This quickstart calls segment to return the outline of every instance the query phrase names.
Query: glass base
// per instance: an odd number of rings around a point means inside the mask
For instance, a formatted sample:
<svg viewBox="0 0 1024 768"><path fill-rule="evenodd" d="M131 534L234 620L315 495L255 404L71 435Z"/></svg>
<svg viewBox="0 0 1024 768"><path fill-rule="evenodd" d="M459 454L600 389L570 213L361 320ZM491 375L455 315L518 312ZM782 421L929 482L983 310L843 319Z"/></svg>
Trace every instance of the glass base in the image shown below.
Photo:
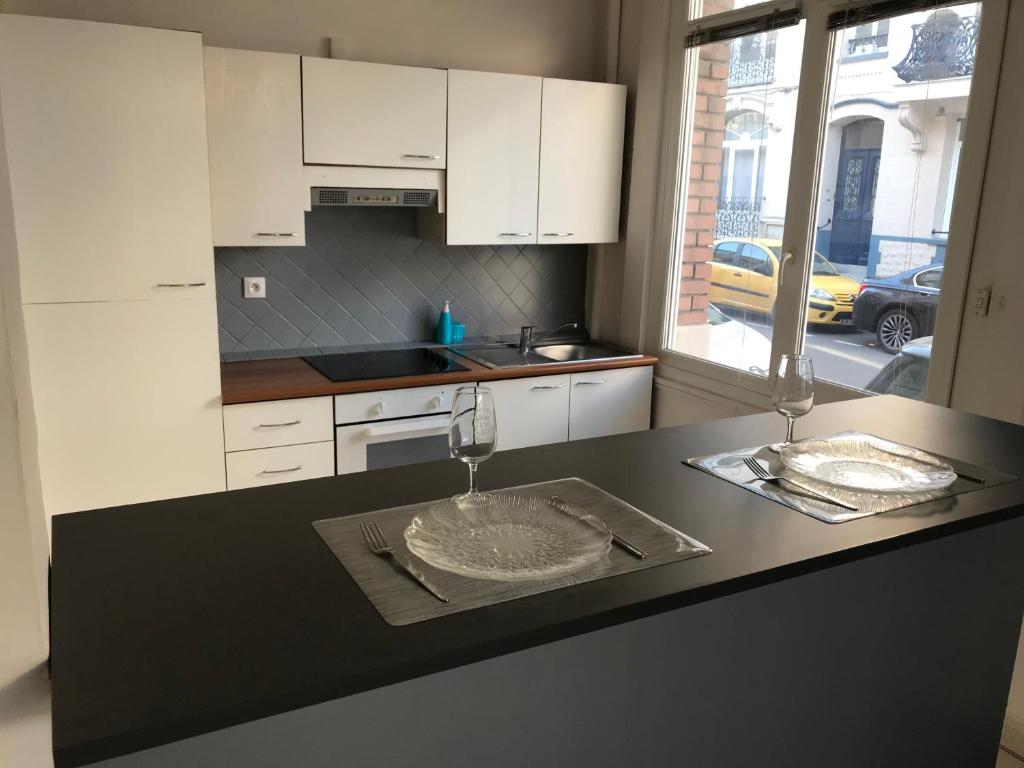
<svg viewBox="0 0 1024 768"><path fill-rule="evenodd" d="M477 512L489 510L493 502L492 498L490 494L476 491L472 491L452 496L451 500L461 512Z"/></svg>

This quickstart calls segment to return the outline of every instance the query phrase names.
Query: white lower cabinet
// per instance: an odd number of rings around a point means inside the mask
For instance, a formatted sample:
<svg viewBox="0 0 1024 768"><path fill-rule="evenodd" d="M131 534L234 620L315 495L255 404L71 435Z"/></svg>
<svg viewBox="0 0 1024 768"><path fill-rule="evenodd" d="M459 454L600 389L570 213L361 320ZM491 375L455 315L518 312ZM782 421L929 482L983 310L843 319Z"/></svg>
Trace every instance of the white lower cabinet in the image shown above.
<svg viewBox="0 0 1024 768"><path fill-rule="evenodd" d="M574 440L649 429L650 421L653 367L643 366L572 374L568 428L568 440Z"/></svg>
<svg viewBox="0 0 1024 768"><path fill-rule="evenodd" d="M493 391L498 428L498 449L502 450L567 441L569 434L570 392L570 375L557 375L497 381L485 383Z"/></svg>
<svg viewBox="0 0 1024 768"><path fill-rule="evenodd" d="M226 454L227 480L228 490L232 490L330 476L334 474L334 441L316 443L284 446L235 452Z"/></svg>

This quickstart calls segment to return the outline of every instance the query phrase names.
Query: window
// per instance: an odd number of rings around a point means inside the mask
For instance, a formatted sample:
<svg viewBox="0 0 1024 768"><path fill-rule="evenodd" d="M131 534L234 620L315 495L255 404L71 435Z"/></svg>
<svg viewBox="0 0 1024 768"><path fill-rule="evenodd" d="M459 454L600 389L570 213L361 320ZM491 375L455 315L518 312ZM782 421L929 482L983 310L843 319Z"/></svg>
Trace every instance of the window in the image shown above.
<svg viewBox="0 0 1024 768"><path fill-rule="evenodd" d="M958 166L951 162L951 153L960 151L950 139L959 135L960 117L966 113L971 89L971 75L942 79L941 91L927 74L942 75L947 71L919 72L914 83L901 83L891 65L885 73L849 78L836 74L826 113L826 128L821 156L814 267L809 277L808 294L815 301L808 308L804 348L812 357L817 377L854 389L865 389L908 341L933 335L941 294L923 296L912 287L940 288L941 269L918 270L945 261L947 235L936 228L948 210L949 191L954 184ZM920 44L922 31L941 18L944 30L960 30L960 22L976 24L977 3L930 11L898 15L885 20L894 40L906 40L907 51L895 52L913 58L912 48ZM894 278L909 272L908 289L892 288L884 305L876 304L870 295L858 300L860 284L869 279ZM864 25L835 31L838 51L843 51L865 34ZM972 73L973 61L960 68ZM920 371L927 367L927 361L913 370Z"/></svg>
<svg viewBox="0 0 1024 768"><path fill-rule="evenodd" d="M789 171L787 142L792 135L775 129L775 125L791 126L795 118L803 32L801 24L695 47L689 57L698 67L687 118L694 128L690 137L687 212L677 224L680 259L672 299L675 321L668 331L668 348L741 371L764 370L769 366L778 270L773 248L780 245L778 236L785 213ZM730 320L715 334L708 335L709 306ZM764 110L753 105L771 105L771 120ZM728 60L728 72L715 65ZM770 164L778 146L778 165Z"/></svg>
<svg viewBox="0 0 1024 768"><path fill-rule="evenodd" d="M737 12L730 1L671 0L675 45L671 67L669 116L679 114L678 133L664 141L668 168L676 162L675 199L662 201L671 260L665 293L662 360L666 371L681 370L678 383L693 386L706 377L709 392L721 392L721 384L767 395L767 382L760 377L783 352L811 354L820 384L833 400L853 396L852 390L924 392L936 317L947 246L946 222L957 228L957 210L952 203L970 98L981 3L936 3L892 16L893 2L866 0L853 4L766 2ZM897 297L874 309L860 288L869 281ZM967 189L977 202L982 165L971 163ZM958 281L966 275L966 254L957 254ZM915 350L889 368L905 345Z"/></svg>
<svg viewBox="0 0 1024 768"><path fill-rule="evenodd" d="M916 275L914 279L915 284L919 287L939 289L941 285L942 273L942 269L933 269L921 272Z"/></svg>
<svg viewBox="0 0 1024 768"><path fill-rule="evenodd" d="M889 25L889 19L884 19L879 21L861 25L853 28L845 42L844 58L852 58L864 56L872 56L886 51L888 47Z"/></svg>

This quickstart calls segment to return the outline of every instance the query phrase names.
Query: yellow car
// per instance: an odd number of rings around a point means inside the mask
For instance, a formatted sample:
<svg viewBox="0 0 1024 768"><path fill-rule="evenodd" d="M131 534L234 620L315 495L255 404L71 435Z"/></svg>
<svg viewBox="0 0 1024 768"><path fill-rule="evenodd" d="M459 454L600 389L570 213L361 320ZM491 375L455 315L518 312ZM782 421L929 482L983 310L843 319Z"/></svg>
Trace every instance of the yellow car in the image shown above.
<svg viewBox="0 0 1024 768"><path fill-rule="evenodd" d="M782 243L778 240L741 238L722 238L714 242L711 272L710 302L721 307L730 307L774 315ZM810 286L807 316L807 323L830 325L853 325L853 303L859 291L859 283L838 273L834 266L822 255L815 251Z"/></svg>

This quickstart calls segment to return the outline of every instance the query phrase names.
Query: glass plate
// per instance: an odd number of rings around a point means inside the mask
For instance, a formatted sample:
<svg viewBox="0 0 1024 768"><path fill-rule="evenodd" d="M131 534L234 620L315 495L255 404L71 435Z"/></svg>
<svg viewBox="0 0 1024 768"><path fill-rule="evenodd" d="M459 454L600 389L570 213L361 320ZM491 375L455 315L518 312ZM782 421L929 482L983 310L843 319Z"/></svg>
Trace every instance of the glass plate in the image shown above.
<svg viewBox="0 0 1024 768"><path fill-rule="evenodd" d="M485 503L468 505L456 498L439 502L413 519L405 531L405 540L410 551L434 567L468 577L501 581L519 581L552 579L577 571L604 556L610 550L611 534L602 521L565 502L556 507L549 498L497 492L485 494Z"/></svg>
<svg viewBox="0 0 1024 768"><path fill-rule="evenodd" d="M781 461L790 470L830 485L853 490L880 493L917 493L945 488L956 480L957 475L951 466L929 454L914 448L862 433L843 433L827 437L804 440L781 447L779 454Z"/></svg>

